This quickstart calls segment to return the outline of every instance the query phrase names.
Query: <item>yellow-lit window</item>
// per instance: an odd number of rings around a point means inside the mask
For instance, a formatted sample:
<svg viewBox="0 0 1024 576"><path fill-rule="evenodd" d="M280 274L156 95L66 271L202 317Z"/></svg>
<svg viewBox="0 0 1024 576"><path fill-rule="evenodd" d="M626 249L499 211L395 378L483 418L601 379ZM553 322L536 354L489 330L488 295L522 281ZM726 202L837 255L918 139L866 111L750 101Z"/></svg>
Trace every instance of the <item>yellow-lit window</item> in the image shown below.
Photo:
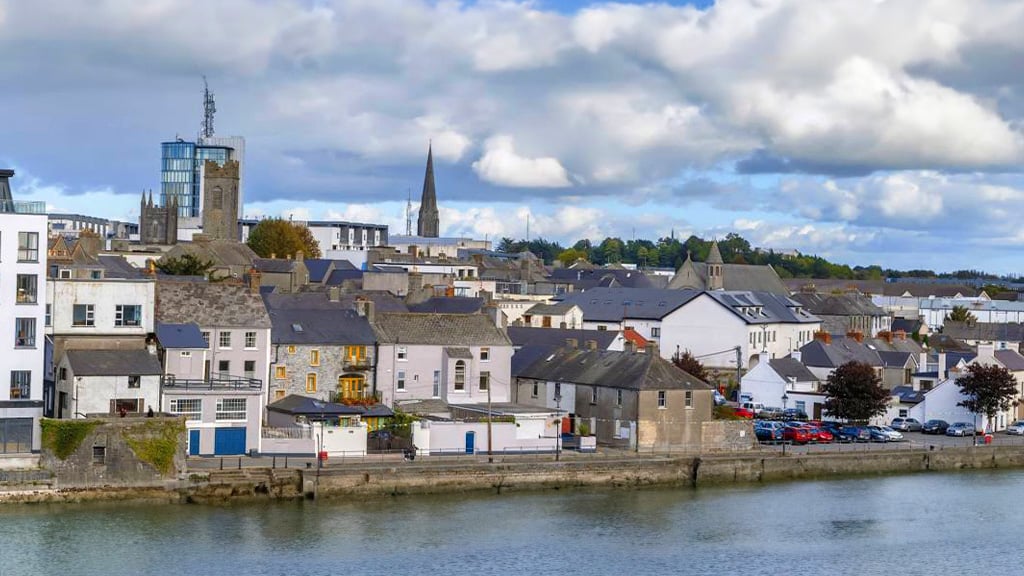
<svg viewBox="0 0 1024 576"><path fill-rule="evenodd" d="M314 373L308 373L306 377L306 393L313 393L317 392L317 375Z"/></svg>
<svg viewBox="0 0 1024 576"><path fill-rule="evenodd" d="M286 394L286 390L280 389L276 390L275 391L275 400L279 400L284 398Z"/></svg>
<svg viewBox="0 0 1024 576"><path fill-rule="evenodd" d="M275 379L285 379L287 376L286 371L286 367L282 365L275 367Z"/></svg>
<svg viewBox="0 0 1024 576"><path fill-rule="evenodd" d="M317 348L310 351L310 366L320 366L320 352Z"/></svg>
<svg viewBox="0 0 1024 576"><path fill-rule="evenodd" d="M366 346L356 346L346 346L345 349L346 358L353 363L365 360L366 356Z"/></svg>
<svg viewBox="0 0 1024 576"><path fill-rule="evenodd" d="M339 391L341 394L343 399L358 399L363 397L364 378L352 376L343 376L339 378Z"/></svg>
<svg viewBox="0 0 1024 576"><path fill-rule="evenodd" d="M295 354L296 352L296 347L293 345L289 345L287 348L287 353L290 354Z"/></svg>

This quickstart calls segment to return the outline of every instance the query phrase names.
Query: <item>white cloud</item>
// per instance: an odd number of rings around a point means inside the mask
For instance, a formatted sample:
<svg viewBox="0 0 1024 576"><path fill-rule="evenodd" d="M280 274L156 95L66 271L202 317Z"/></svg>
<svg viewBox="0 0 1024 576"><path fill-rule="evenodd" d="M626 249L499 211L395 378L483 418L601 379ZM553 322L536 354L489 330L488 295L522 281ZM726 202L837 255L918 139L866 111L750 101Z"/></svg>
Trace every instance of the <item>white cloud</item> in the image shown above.
<svg viewBox="0 0 1024 576"><path fill-rule="evenodd" d="M513 137L504 135L490 137L486 142L484 155L471 166L481 179L502 186L533 188L558 188L571 186L567 172L557 158L551 157L530 158L519 155L515 149Z"/></svg>

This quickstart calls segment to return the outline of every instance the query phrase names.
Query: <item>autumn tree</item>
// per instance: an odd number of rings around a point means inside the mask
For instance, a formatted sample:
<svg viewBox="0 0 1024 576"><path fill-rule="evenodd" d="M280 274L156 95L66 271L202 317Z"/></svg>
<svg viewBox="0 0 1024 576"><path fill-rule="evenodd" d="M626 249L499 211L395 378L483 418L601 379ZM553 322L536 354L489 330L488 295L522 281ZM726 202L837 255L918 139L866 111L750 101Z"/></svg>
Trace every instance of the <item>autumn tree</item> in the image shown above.
<svg viewBox="0 0 1024 576"><path fill-rule="evenodd" d="M882 386L880 378L870 364L852 361L837 367L828 377L820 390L827 396L823 406L827 413L838 419L853 421L868 421L871 417L884 413L890 401L890 393Z"/></svg>
<svg viewBox="0 0 1024 576"><path fill-rule="evenodd" d="M318 258L322 255L318 244L308 227L283 219L264 219L250 232L247 244L257 255L264 258L274 256L281 257L292 256L301 250L305 257Z"/></svg>
<svg viewBox="0 0 1024 576"><path fill-rule="evenodd" d="M684 371L704 382L709 382L709 376L705 367L697 358L693 356L689 350L688 350L673 355L672 360L673 364Z"/></svg>
<svg viewBox="0 0 1024 576"><path fill-rule="evenodd" d="M991 421L996 417L998 413L1007 411L1018 404L1016 397L1018 390L1016 381L1012 373L1006 368L996 365L986 365L975 363L968 366L965 374L956 381L960 391L966 398L957 404L976 414L984 415Z"/></svg>

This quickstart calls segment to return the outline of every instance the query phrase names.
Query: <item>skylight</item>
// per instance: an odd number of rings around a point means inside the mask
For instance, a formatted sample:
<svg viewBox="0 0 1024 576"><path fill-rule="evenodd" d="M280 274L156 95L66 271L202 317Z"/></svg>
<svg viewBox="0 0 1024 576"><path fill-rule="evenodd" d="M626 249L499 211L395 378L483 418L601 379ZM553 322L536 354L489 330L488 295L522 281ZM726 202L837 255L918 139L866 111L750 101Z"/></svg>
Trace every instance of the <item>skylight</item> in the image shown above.
<svg viewBox="0 0 1024 576"><path fill-rule="evenodd" d="M303 332L303 328L301 324L295 323L293 323L292 326L293 331L299 333Z"/></svg>

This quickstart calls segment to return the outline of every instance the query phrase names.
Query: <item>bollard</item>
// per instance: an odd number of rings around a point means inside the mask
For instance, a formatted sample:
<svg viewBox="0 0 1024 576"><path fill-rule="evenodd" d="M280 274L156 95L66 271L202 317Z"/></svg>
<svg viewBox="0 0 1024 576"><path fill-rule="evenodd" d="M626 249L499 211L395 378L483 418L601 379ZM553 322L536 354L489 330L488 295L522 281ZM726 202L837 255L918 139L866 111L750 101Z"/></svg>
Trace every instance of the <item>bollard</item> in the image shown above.
<svg viewBox="0 0 1024 576"><path fill-rule="evenodd" d="M288 467L288 458L286 455L284 463L284 468L287 469Z"/></svg>
<svg viewBox="0 0 1024 576"><path fill-rule="evenodd" d="M223 458L224 457L220 458L220 462L219 464L220 470L223 470Z"/></svg>
<svg viewBox="0 0 1024 576"><path fill-rule="evenodd" d="M241 458L240 456L238 459L238 468L240 471L242 467Z"/></svg>
<svg viewBox="0 0 1024 576"><path fill-rule="evenodd" d="M275 455L272 459L272 468L275 469L276 469L276 457Z"/></svg>

